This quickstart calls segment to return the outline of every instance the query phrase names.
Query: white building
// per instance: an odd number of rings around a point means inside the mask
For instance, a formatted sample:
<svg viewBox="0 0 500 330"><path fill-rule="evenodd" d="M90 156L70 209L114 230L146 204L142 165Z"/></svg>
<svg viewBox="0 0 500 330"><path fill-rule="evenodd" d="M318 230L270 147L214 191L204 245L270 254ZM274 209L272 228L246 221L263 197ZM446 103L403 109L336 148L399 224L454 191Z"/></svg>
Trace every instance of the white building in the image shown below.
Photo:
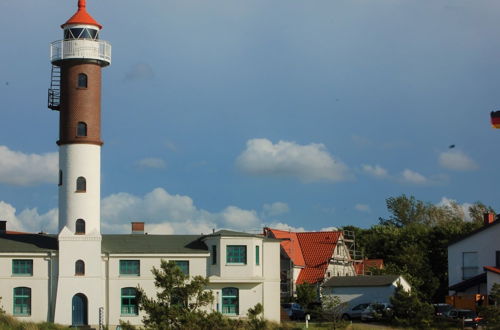
<svg viewBox="0 0 500 330"><path fill-rule="evenodd" d="M448 272L450 295L461 295L476 294L489 295L493 283L500 283L500 220L495 220L493 214L486 214L482 227L448 246Z"/></svg>
<svg viewBox="0 0 500 330"><path fill-rule="evenodd" d="M50 56L52 71L48 107L59 112L59 203L59 223L57 235L15 233L7 231L6 221L0 223L0 290L1 302L6 312L26 321L50 321L67 325L117 325L120 319L139 325L142 318L137 309L136 288L139 284L149 296L154 296L155 290L151 268L160 266L160 259L173 260L188 274L209 277L209 289L215 293L215 299L210 308L232 317L244 317L248 309L259 303L263 305L265 318L278 322L280 316L279 271L280 245L278 240L233 231L219 231L210 235L144 235L144 223L135 223L132 235L101 235L100 206L101 112L101 68L111 65L111 44L100 39L101 25L87 13L85 0L78 0L78 11L62 25L64 39L52 42Z"/></svg>
<svg viewBox="0 0 500 330"><path fill-rule="evenodd" d="M407 281L400 275L376 275L372 276L332 277L322 285L322 295L329 295L338 296L342 302L347 303L349 307L364 303L390 303L390 297L392 297L398 285L401 285L405 291L410 291L411 287Z"/></svg>
<svg viewBox="0 0 500 330"><path fill-rule="evenodd" d="M143 287L149 297L155 295L154 279L150 269L160 266L160 259L175 261L181 269L191 276L201 275L209 279L209 289L213 291L215 299L208 308L231 317L245 317L248 309L260 302L264 307L264 318L279 322L280 313L279 270L277 266L280 250L279 241L258 235L222 230L209 235L155 235L141 234L119 235L102 235L102 247L97 253L100 272L96 274L91 270L96 266L81 260L96 252L80 250L63 254L56 235L13 233L8 231L0 235L0 292L2 306L6 312L26 321L53 321L63 324L81 324L98 325L101 307L103 324L114 326L118 324L120 319L137 325L141 324L142 316L138 311L135 297L137 285ZM65 279L61 282L60 263L64 263L71 272L64 275ZM70 279L74 281L72 286L65 285Z"/></svg>

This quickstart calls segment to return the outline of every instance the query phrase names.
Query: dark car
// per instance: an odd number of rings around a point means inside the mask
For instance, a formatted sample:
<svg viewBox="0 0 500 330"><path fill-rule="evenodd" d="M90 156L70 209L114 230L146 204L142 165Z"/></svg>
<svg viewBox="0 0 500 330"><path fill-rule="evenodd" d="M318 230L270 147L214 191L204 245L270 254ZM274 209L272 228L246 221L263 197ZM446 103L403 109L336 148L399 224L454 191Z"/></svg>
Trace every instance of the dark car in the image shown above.
<svg viewBox="0 0 500 330"><path fill-rule="evenodd" d="M305 313L300 304L294 303L286 303L281 305L283 309L284 309L291 320L303 320L305 316Z"/></svg>
<svg viewBox="0 0 500 330"><path fill-rule="evenodd" d="M436 316L439 317L446 317L446 316L449 312L449 311L453 309L453 306L448 304L442 303L436 303L438 304L433 304L435 317Z"/></svg>
<svg viewBox="0 0 500 330"><path fill-rule="evenodd" d="M350 308L346 311L343 313L342 318L345 320L357 319L361 319L361 316L364 310L368 308L370 304L368 303L363 303L354 306Z"/></svg>
<svg viewBox="0 0 500 330"><path fill-rule="evenodd" d="M463 319L463 325L467 327L470 327L477 328L482 321L482 318L478 317L475 311L471 310L463 309L451 309L447 314L448 318L462 322Z"/></svg>

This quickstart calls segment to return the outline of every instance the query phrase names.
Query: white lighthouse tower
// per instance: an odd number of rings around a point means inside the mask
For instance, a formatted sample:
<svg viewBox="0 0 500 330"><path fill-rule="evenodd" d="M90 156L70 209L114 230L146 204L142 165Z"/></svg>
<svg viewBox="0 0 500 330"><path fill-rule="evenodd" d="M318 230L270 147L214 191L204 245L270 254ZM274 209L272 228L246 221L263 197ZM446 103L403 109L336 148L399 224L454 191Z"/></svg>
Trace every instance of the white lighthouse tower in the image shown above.
<svg viewBox="0 0 500 330"><path fill-rule="evenodd" d="M50 55L52 66L52 77L48 101L49 108L59 111L60 119L58 144L59 148L59 255L57 295L54 317L56 323L78 325L98 324L99 308L104 306L104 284L102 273L100 221L100 158L102 142L100 134L101 120L101 68L109 65L111 61L111 47L109 43L98 38L102 26L87 13L85 0L78 0L78 11L61 26L64 32L64 38L51 44Z"/></svg>

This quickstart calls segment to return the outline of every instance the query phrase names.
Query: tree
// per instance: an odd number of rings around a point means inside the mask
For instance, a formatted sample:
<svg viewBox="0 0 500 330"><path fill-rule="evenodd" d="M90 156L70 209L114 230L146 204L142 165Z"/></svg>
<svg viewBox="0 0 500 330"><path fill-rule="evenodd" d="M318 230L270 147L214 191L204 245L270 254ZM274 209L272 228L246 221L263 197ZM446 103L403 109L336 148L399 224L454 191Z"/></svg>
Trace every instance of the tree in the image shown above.
<svg viewBox="0 0 500 330"><path fill-rule="evenodd" d="M143 319L143 324L146 329L183 329L201 320L208 314L200 308L210 304L214 299L212 292L206 290L209 280L201 276L196 276L189 280L189 276L184 274L178 266L173 261L167 262L161 259L161 265L159 270L154 266L152 272L155 278L155 287L159 290L156 294L156 299L148 297L142 288L138 287L138 300L140 310L147 312Z"/></svg>
<svg viewBox="0 0 500 330"><path fill-rule="evenodd" d="M399 284L396 289L394 295L389 299L393 307L393 314L395 323L405 326L414 326L426 328L429 328L432 321L433 311L433 306L418 299L417 295L410 292L405 291L401 285Z"/></svg>
<svg viewBox="0 0 500 330"><path fill-rule="evenodd" d="M310 283L304 282L304 283L297 285L297 296L296 300L303 308L307 309L310 304L316 301L317 301L317 289L316 285Z"/></svg>
<svg viewBox="0 0 500 330"><path fill-rule="evenodd" d="M327 291L327 288L322 290L321 298L323 313L323 317L327 320L331 322L331 329L339 329L343 328L345 321L342 320L342 316L347 306L347 302L342 302L340 298Z"/></svg>

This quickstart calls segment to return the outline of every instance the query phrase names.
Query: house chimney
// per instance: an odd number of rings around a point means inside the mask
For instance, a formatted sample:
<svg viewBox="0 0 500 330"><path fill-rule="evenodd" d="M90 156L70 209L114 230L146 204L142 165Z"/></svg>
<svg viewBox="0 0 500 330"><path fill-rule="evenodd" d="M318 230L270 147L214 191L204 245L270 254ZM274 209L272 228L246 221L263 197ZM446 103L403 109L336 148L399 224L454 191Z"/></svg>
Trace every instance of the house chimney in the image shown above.
<svg viewBox="0 0 500 330"><path fill-rule="evenodd" d="M494 222L495 220L495 214L490 212L488 213L484 213L483 217L484 221L484 225L486 226Z"/></svg>
<svg viewBox="0 0 500 330"><path fill-rule="evenodd" d="M6 229L7 221L3 220L0 220L0 234L6 234Z"/></svg>
<svg viewBox="0 0 500 330"><path fill-rule="evenodd" d="M144 234L144 222L131 222L131 226L132 234Z"/></svg>

